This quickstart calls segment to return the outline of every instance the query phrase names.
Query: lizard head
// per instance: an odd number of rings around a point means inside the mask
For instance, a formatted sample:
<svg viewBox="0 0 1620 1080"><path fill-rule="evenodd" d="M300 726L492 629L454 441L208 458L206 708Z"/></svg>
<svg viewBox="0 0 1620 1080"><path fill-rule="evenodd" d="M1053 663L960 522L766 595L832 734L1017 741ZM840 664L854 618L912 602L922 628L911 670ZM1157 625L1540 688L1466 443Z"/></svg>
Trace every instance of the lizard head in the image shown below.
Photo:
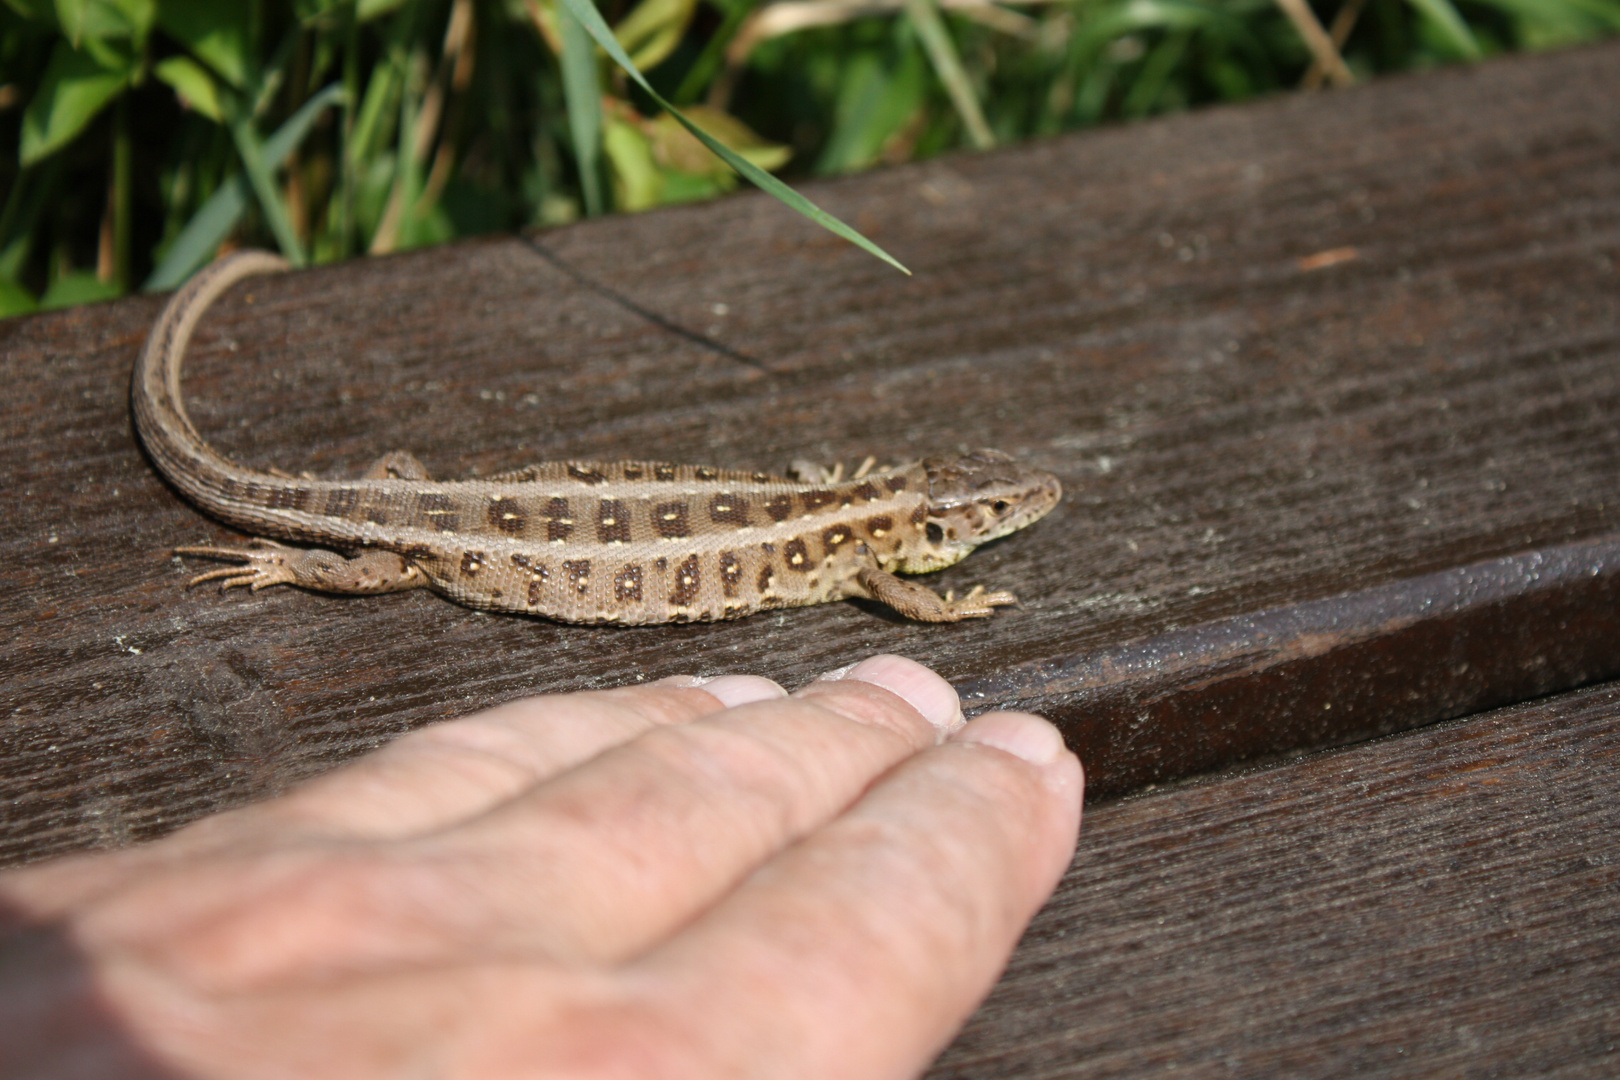
<svg viewBox="0 0 1620 1080"><path fill-rule="evenodd" d="M923 540L896 568L903 572L918 573L941 569L959 561L980 545L1023 528L1047 514L1063 494L1059 480L1051 474L1023 464L1001 451L982 449L963 454L928 457L921 462L928 478L929 502Z"/></svg>

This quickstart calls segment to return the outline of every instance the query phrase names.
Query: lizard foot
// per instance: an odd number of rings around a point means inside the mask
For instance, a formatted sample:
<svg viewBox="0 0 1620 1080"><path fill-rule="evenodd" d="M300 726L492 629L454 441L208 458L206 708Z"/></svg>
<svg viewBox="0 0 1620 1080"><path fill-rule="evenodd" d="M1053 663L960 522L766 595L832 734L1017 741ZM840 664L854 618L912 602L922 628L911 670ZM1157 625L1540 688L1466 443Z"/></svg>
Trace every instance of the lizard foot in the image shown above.
<svg viewBox="0 0 1620 1080"><path fill-rule="evenodd" d="M1001 590L990 592L983 585L974 587L960 599L955 598L953 590L947 590L943 598L945 607L955 619L986 617L992 615L996 607L1014 605L1018 602L1014 594Z"/></svg>
<svg viewBox="0 0 1620 1080"><path fill-rule="evenodd" d="M840 483L844 478L844 465L841 461L831 466L821 466L803 459L793 461L788 470L789 478L802 482L829 485ZM856 480L865 478L876 465L876 457L869 455L857 468L850 478Z"/></svg>
<svg viewBox="0 0 1620 1080"><path fill-rule="evenodd" d="M428 578L416 564L401 555L382 549L363 549L351 557L318 548L297 548L262 538L252 538L245 548L189 547L175 549L176 554L238 561L245 565L222 568L196 576L189 582L190 586L219 580L221 590L244 586L255 592L276 585L287 584L329 593L367 595L411 589L428 585Z"/></svg>
<svg viewBox="0 0 1620 1080"><path fill-rule="evenodd" d="M965 619L991 616L996 607L1017 603L1016 599L1011 593L1003 591L989 592L982 586L976 587L959 599L951 591L942 596L916 582L905 580L873 566L858 572L855 583L871 597L887 605L905 617L922 622L955 622Z"/></svg>
<svg viewBox="0 0 1620 1080"><path fill-rule="evenodd" d="M200 546L173 548L173 554L199 556L208 558L241 560L245 565L229 566L195 576L188 581L187 588L213 581L220 581L220 592L235 587L247 586L253 591L280 584L298 584L298 576L288 564L290 558L303 552L263 538L253 538L248 548L224 548Z"/></svg>

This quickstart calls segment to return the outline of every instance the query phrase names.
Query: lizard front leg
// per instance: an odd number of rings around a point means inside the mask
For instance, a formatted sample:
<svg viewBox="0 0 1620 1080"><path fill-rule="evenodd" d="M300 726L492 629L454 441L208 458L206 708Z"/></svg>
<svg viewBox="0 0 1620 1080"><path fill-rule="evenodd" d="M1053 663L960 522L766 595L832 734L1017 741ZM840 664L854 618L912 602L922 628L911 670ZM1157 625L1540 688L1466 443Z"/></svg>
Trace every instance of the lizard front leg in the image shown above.
<svg viewBox="0 0 1620 1080"><path fill-rule="evenodd" d="M857 574L856 581L870 597L888 606L907 618L925 622L952 622L992 615L995 607L1018 603L1014 595L1004 591L987 592L983 586L977 586L959 600L951 591L942 596L921 585L874 567L867 567Z"/></svg>
<svg viewBox="0 0 1620 1080"><path fill-rule="evenodd" d="M840 483L844 478L844 463L840 461L829 467L820 465L805 459L796 459L787 470L787 477L800 482L828 485ZM851 479L857 480L865 478L876 466L876 457L869 454L851 475Z"/></svg>
<svg viewBox="0 0 1620 1080"><path fill-rule="evenodd" d="M367 548L351 558L328 550L295 548L262 538L254 538L246 548L186 547L174 549L175 554L242 561L243 565L226 567L198 575L189 581L187 587L218 580L222 590L245 586L255 591L275 585L288 584L323 592L366 595L406 590L428 585L428 578L412 561L390 551Z"/></svg>

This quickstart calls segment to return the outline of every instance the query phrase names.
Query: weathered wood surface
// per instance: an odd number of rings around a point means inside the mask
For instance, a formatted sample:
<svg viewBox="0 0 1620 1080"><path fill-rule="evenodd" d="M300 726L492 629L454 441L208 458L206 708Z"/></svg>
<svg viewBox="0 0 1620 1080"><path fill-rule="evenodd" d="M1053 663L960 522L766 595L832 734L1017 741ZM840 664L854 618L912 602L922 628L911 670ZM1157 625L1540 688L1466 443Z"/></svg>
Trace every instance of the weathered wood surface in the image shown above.
<svg viewBox="0 0 1620 1080"><path fill-rule="evenodd" d="M1614 683L1257 771L1129 799L1089 811L1078 856L1053 902L1037 917L996 991L930 1073L932 1080L1176 1077L1613 1077L1620 1074L1620 789L1620 684Z"/></svg>
<svg viewBox="0 0 1620 1080"><path fill-rule="evenodd" d="M1114 793L1296 748L1357 739L1620 673L1620 478L1620 50L1612 46L1209 112L814 186L813 196L870 232L917 270L908 280L756 196L555 230L541 240L570 273L515 239L499 239L264 280L227 297L202 327L189 370L193 417L216 446L249 464L342 473L403 447L443 477L493 472L540 458L650 457L775 468L796 457L902 459L938 448L1000 446L1060 474L1070 493L1053 516L939 576L940 588L983 582L1016 590L1026 603L991 620L948 627L905 625L849 603L726 624L648 629L578 628L468 612L424 592L349 600L276 589L254 596L185 590L170 546L230 539L161 484L137 450L126 415L127 372L160 301L149 298L1 323L0 471L9 497L0 533L1 861L149 837L209 811L270 793L414 726L523 694L688 671L755 670L793 684L850 656L890 649L933 663L960 685L974 710L1012 701L1054 716L1088 761L1094 792ZM755 361L768 373L648 319L592 283Z"/></svg>

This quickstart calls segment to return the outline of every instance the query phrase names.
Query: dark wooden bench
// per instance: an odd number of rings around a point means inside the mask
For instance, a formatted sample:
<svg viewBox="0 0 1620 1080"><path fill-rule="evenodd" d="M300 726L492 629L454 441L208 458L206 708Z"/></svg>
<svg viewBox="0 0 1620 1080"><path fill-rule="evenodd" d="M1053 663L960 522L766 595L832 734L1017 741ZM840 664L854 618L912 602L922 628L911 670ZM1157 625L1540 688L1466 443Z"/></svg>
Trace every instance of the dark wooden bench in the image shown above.
<svg viewBox="0 0 1620 1080"><path fill-rule="evenodd" d="M9 863L153 837L206 813L271 794L416 726L521 695L683 672L759 671L792 685L855 653L900 651L946 672L973 711L1017 705L1056 719L1088 764L1092 807L1077 863L990 1001L935 1068L943 1076L1611 1074L1620 1066L1620 789L1620 621L1620 47L1608 45L1207 112L812 186L812 196L872 235L918 271L908 280L756 196L270 278L233 293L208 316L187 379L194 419L218 448L254 466L357 471L385 449L411 449L439 476L487 474L537 459L647 457L777 469L793 458L899 460L937 449L996 445L1058 472L1069 492L1053 516L939 576L938 586L1007 586L1026 601L991 620L944 627L904 624L856 603L777 613L729 624L641 629L583 628L470 612L422 592L365 599L188 591L170 546L229 538L159 481L136 447L127 416L127 371L161 300L153 297L0 323L0 471L8 498L1 538L0 860Z"/></svg>

